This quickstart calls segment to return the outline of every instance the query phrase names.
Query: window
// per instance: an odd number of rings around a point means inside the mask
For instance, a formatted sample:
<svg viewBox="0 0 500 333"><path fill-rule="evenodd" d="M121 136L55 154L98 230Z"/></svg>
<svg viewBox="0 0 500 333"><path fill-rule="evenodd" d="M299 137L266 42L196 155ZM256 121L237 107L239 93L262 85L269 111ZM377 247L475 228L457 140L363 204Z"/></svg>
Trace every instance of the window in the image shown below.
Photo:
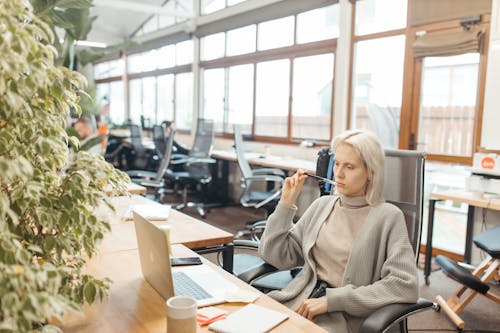
<svg viewBox="0 0 500 333"><path fill-rule="evenodd" d="M143 54L141 53L136 53L138 54L133 54L129 56L128 55L127 61L128 59L128 72L131 73L139 73L143 71L143 65L144 61Z"/></svg>
<svg viewBox="0 0 500 333"><path fill-rule="evenodd" d="M193 44L192 40L186 40L188 41L181 42L176 44L176 65L182 65L189 64L193 62Z"/></svg>
<svg viewBox="0 0 500 333"><path fill-rule="evenodd" d="M214 119L214 130L217 132L222 132L224 121L224 102L225 72L223 68L213 69L203 71L203 118Z"/></svg>
<svg viewBox="0 0 500 333"><path fill-rule="evenodd" d="M158 67L159 69L166 68L170 68L175 66L175 45L168 45L158 49L157 60Z"/></svg>
<svg viewBox="0 0 500 333"><path fill-rule="evenodd" d="M339 4L335 4L330 6L309 11L297 15L297 43L305 43L328 39L337 38L339 34Z"/></svg>
<svg viewBox="0 0 500 333"><path fill-rule="evenodd" d="M192 73L184 73L176 75L175 88L176 86L176 97L175 120L177 129L184 130L191 130L193 119L193 77Z"/></svg>
<svg viewBox="0 0 500 333"><path fill-rule="evenodd" d="M332 109L332 89L334 58L333 54L324 54L321 55L298 58L294 60L294 65L292 117L293 122L292 131L292 137L297 138L305 138L326 140L330 140L330 124Z"/></svg>
<svg viewBox="0 0 500 333"><path fill-rule="evenodd" d="M114 81L109 84L110 87L108 103L109 103L109 119L112 123L117 124L122 124L125 120L125 116L124 112L125 108L124 103L124 86L123 81ZM105 101L102 106L105 107Z"/></svg>
<svg viewBox="0 0 500 333"><path fill-rule="evenodd" d="M385 31L393 30L406 27L407 17L407 0L360 0L356 2L355 33L357 35L362 35L375 33Z"/></svg>
<svg viewBox="0 0 500 333"><path fill-rule="evenodd" d="M251 134L253 118L253 102L254 66L250 64L231 67L229 68L228 101L228 119L225 131L231 133L233 132L233 125L238 124L242 125L241 128L243 134Z"/></svg>
<svg viewBox="0 0 500 333"><path fill-rule="evenodd" d="M172 74L157 77L157 122L158 124L165 120L174 121L174 75Z"/></svg>
<svg viewBox="0 0 500 333"><path fill-rule="evenodd" d="M399 130L402 96L403 73L404 67L405 36L395 36L393 37L381 38L370 40L360 41L355 44L354 59L353 88L353 106L351 112L351 128L360 128L372 130L376 133L385 148L397 148L399 140Z"/></svg>
<svg viewBox="0 0 500 333"><path fill-rule="evenodd" d="M242 28L231 30L227 32L227 55L232 56L249 53L251 52L255 52L256 48L256 25L251 25Z"/></svg>
<svg viewBox="0 0 500 333"><path fill-rule="evenodd" d="M445 57L425 57L423 62L419 117L417 149L426 151L431 154L462 156L472 156L475 116L480 55L476 52L457 56Z"/></svg>
<svg viewBox="0 0 500 333"><path fill-rule="evenodd" d="M156 77L147 77L142 80L142 113L144 117L144 123L145 127L152 127L152 125L156 123Z"/></svg>
<svg viewBox="0 0 500 333"><path fill-rule="evenodd" d="M210 60L220 58L224 56L225 52L225 33L218 33L216 34L210 35L202 38L200 43L201 45L201 54L200 56L201 60Z"/></svg>
<svg viewBox="0 0 500 333"><path fill-rule="evenodd" d="M295 17L292 16L265 22L258 25L258 50L264 50L281 47L292 45L294 41L294 18Z"/></svg>
<svg viewBox="0 0 500 333"><path fill-rule="evenodd" d="M278 60L259 63L257 65L256 90L255 131L255 135L268 136L271 132L274 137L288 137L288 131L289 88L290 61L287 59Z"/></svg>
<svg viewBox="0 0 500 333"><path fill-rule="evenodd" d="M142 114L142 79L134 79L129 81L129 99L130 117L131 121L135 124L140 124L140 117Z"/></svg>
<svg viewBox="0 0 500 333"><path fill-rule="evenodd" d="M201 10L201 14L204 15L212 13L220 10L225 8L225 0L201 0L201 6L200 4Z"/></svg>

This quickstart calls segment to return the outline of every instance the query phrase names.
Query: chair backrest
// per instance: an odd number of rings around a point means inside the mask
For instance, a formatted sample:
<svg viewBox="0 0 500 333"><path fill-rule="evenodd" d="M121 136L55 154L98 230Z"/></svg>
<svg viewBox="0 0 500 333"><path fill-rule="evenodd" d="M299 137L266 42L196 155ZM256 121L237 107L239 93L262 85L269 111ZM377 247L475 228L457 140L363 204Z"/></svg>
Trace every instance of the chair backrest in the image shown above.
<svg viewBox="0 0 500 333"><path fill-rule="evenodd" d="M421 240L423 210L424 174L425 162L426 154L423 152L407 150L391 150L385 149L385 177L384 196L385 200L399 207L404 214L409 237L417 259Z"/></svg>
<svg viewBox="0 0 500 333"><path fill-rule="evenodd" d="M131 143L134 149L135 150L139 151L144 149L142 142L141 130L140 126L135 124L131 124L129 127L130 129L130 133Z"/></svg>
<svg viewBox="0 0 500 333"><path fill-rule="evenodd" d="M155 147L156 152L160 159L164 156L166 149L166 141L165 132L163 126L159 125L154 125L152 129L153 133L153 140Z"/></svg>
<svg viewBox="0 0 500 333"><path fill-rule="evenodd" d="M236 153L238 164L238 165L243 176L245 178L252 176L252 173L251 168L249 164L244 155L243 139L240 126L236 124L234 124L234 140Z"/></svg>
<svg viewBox="0 0 500 333"><path fill-rule="evenodd" d="M166 138L164 154L161 160L158 170L154 179L155 181L159 181L163 178L166 171L170 163L172 154L173 142L174 142L175 130L172 128L170 132L170 137Z"/></svg>
<svg viewBox="0 0 500 333"><path fill-rule="evenodd" d="M383 195L386 201L398 206L404 214L410 241L417 257L419 249L421 236L423 209L423 196L424 174L425 160L426 154L422 152L406 150L393 150L385 149L385 171ZM329 155L329 147L324 147L318 153L316 175L330 179L333 179L333 155ZM329 194L323 182L319 182L320 195Z"/></svg>
<svg viewBox="0 0 500 333"><path fill-rule="evenodd" d="M189 152L189 156L194 157L209 157L213 142L214 134L214 124L213 120L209 119L205 119L199 118L197 124L196 134L192 148Z"/></svg>

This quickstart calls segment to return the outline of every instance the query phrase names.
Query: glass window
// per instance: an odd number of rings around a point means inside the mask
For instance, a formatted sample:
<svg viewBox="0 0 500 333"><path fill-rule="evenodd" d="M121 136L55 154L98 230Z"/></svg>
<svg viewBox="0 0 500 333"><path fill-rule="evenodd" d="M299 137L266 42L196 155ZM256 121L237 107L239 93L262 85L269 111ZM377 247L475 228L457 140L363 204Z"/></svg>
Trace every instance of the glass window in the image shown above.
<svg viewBox="0 0 500 333"><path fill-rule="evenodd" d="M129 55L127 59L128 63L128 72L131 73L138 73L143 71L143 64L144 62L142 53L139 53L135 54Z"/></svg>
<svg viewBox="0 0 500 333"><path fill-rule="evenodd" d="M306 138L326 140L330 140L330 123L332 108L332 89L334 58L333 54L320 55L298 58L294 60L293 96L292 113L292 137L297 138Z"/></svg>
<svg viewBox="0 0 500 333"><path fill-rule="evenodd" d="M159 57L158 51L156 50L153 50L143 53L142 62L142 71L149 71L156 70L158 65Z"/></svg>
<svg viewBox="0 0 500 333"><path fill-rule="evenodd" d="M144 34L152 32L158 30L158 17L155 15L144 24L142 28L142 31Z"/></svg>
<svg viewBox="0 0 500 333"><path fill-rule="evenodd" d="M147 77L142 79L142 90L143 94L142 103L142 108L144 117L145 127L152 127L152 125L156 123L156 77Z"/></svg>
<svg viewBox="0 0 500 333"><path fill-rule="evenodd" d="M142 79L134 79L129 81L129 105L130 117L131 121L135 124L140 124L140 117L142 114Z"/></svg>
<svg viewBox="0 0 500 333"><path fill-rule="evenodd" d="M256 48L256 25L250 25L242 28L231 30L227 32L227 55L231 56L255 52Z"/></svg>
<svg viewBox="0 0 500 333"><path fill-rule="evenodd" d="M371 130L377 134L384 148L397 148L399 140L399 130L402 96L403 73L404 67L405 35L357 42L355 45L354 58L353 91L353 105L351 113L351 128L362 128Z"/></svg>
<svg viewBox="0 0 500 333"><path fill-rule="evenodd" d="M339 34L339 13L340 5L336 4L330 6L312 10L297 15L297 43L305 43L328 39L338 38Z"/></svg>
<svg viewBox="0 0 500 333"><path fill-rule="evenodd" d="M203 113L203 118L214 119L214 130L217 132L223 132L224 116L225 76L225 71L222 67L216 69L211 69L203 71L203 102L202 107Z"/></svg>
<svg viewBox="0 0 500 333"><path fill-rule="evenodd" d="M112 77L118 76L122 76L124 72L124 62L123 58L122 58L109 62L109 76Z"/></svg>
<svg viewBox="0 0 500 333"><path fill-rule="evenodd" d="M187 73L177 74L175 83L176 91L176 106L175 110L176 114L175 121L177 129L186 130L191 130L193 119L193 76L191 72Z"/></svg>
<svg viewBox="0 0 500 333"><path fill-rule="evenodd" d="M228 120L226 126L225 131L231 133L233 132L233 124L240 124L241 126L242 133L247 134L251 134L251 128L253 120L253 114L254 66L250 64L229 67L228 92Z"/></svg>
<svg viewBox="0 0 500 333"><path fill-rule="evenodd" d="M256 94L256 104L255 135L283 137L287 137L289 100L289 67L290 61L286 59L257 63Z"/></svg>
<svg viewBox="0 0 500 333"><path fill-rule="evenodd" d="M472 53L457 56L443 57L426 57L423 62L419 118L418 142L417 149L426 151L432 154L463 156L472 156L473 141L479 67L480 53Z"/></svg>
<svg viewBox="0 0 500 333"><path fill-rule="evenodd" d="M294 16L291 16L283 18L265 22L258 25L258 50L264 50L292 45L294 41Z"/></svg>
<svg viewBox="0 0 500 333"><path fill-rule="evenodd" d="M109 106L109 119L112 123L116 124L120 124L124 123L125 119L124 93L124 86L123 81L114 81L110 83L109 102L108 100Z"/></svg>
<svg viewBox="0 0 500 333"><path fill-rule="evenodd" d="M187 40L183 42L181 42L176 44L176 65L182 65L189 64L193 62L193 44L192 40Z"/></svg>
<svg viewBox="0 0 500 333"><path fill-rule="evenodd" d="M160 29L171 26L175 24L175 17L174 17L170 15L159 15L158 18L158 28Z"/></svg>
<svg viewBox="0 0 500 333"><path fill-rule="evenodd" d="M157 59L158 63L158 67L159 69L166 68L170 68L175 66L175 45L168 45L158 49Z"/></svg>
<svg viewBox="0 0 500 333"><path fill-rule="evenodd" d="M201 14L204 15L212 13L220 10L225 8L225 0L201 0Z"/></svg>
<svg viewBox="0 0 500 333"><path fill-rule="evenodd" d="M94 78L97 79L101 79L109 77L109 63L107 62L101 62L103 63L98 63L94 65Z"/></svg>
<svg viewBox="0 0 500 333"><path fill-rule="evenodd" d="M406 27L407 19L407 0L361 0L356 1L355 18L355 35L362 35L397 29Z"/></svg>
<svg viewBox="0 0 500 333"><path fill-rule="evenodd" d="M218 33L201 38L201 60L210 60L223 57L225 53L225 33L221 32L223 33Z"/></svg>
<svg viewBox="0 0 500 333"><path fill-rule="evenodd" d="M174 121L174 77L173 73L168 75L164 75L157 78L157 123L160 123L165 120Z"/></svg>

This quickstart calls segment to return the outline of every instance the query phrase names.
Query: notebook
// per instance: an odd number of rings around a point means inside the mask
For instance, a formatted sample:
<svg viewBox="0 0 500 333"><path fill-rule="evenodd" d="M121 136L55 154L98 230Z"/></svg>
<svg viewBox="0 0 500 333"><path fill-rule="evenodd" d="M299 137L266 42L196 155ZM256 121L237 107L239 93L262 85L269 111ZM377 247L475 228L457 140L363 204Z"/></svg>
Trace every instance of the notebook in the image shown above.
<svg viewBox="0 0 500 333"><path fill-rule="evenodd" d="M236 285L223 277L205 264L200 265L176 267L173 272L170 264L169 245L168 237L164 227L150 222L135 211L133 213L141 267L144 278L165 300L175 295L193 296L197 301L198 307L219 304L225 302L225 294L233 292L239 288Z"/></svg>
<svg viewBox="0 0 500 333"><path fill-rule="evenodd" d="M214 322L209 325L209 330L219 333L262 333L267 332L277 326L288 318L286 314L273 310L254 304L249 304L244 307L231 314L225 319Z"/></svg>
<svg viewBox="0 0 500 333"><path fill-rule="evenodd" d="M152 221L162 221L167 220L170 212L171 206L169 205L164 205L151 202L153 203L131 205L128 209L123 215L124 220L133 220L133 212L137 212L141 216L146 219Z"/></svg>

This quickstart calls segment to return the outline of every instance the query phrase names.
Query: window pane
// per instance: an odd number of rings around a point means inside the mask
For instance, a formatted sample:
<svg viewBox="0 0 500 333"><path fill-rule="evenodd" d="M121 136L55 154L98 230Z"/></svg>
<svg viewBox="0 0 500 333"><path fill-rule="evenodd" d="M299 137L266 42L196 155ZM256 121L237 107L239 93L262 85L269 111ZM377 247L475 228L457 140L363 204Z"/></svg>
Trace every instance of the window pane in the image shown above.
<svg viewBox="0 0 500 333"><path fill-rule="evenodd" d="M174 17L170 15L159 15L158 20L158 28L160 29L171 26L175 24L175 17Z"/></svg>
<svg viewBox="0 0 500 333"><path fill-rule="evenodd" d="M289 59L280 60L258 63L257 67L256 110L255 134L258 135L282 137L286 137L287 135L289 100Z"/></svg>
<svg viewBox="0 0 500 333"><path fill-rule="evenodd" d="M173 84L174 82L174 77L173 73L168 75L164 75L157 78L157 122L160 123L165 120L174 121L174 100L173 96L174 88Z"/></svg>
<svg viewBox="0 0 500 333"><path fill-rule="evenodd" d="M94 78L97 79L101 79L109 77L109 63L107 62L103 62L94 65Z"/></svg>
<svg viewBox="0 0 500 333"><path fill-rule="evenodd" d="M397 148L399 140L399 128L402 97L402 87L404 63L405 36L397 36L359 42L355 43L355 60L353 80L353 106L351 116L351 128L358 128L369 129L376 133L385 148Z"/></svg>
<svg viewBox="0 0 500 333"><path fill-rule="evenodd" d="M122 76L124 72L124 62L123 58L121 58L114 61L109 62L109 76L113 77L116 76Z"/></svg>
<svg viewBox="0 0 500 333"><path fill-rule="evenodd" d="M478 53L474 53L456 56L424 58L422 73L421 97L419 114L418 149L433 154L468 156L472 155L477 86L478 82L479 61L480 57Z"/></svg>
<svg viewBox="0 0 500 333"><path fill-rule="evenodd" d="M142 31L144 34L158 30L158 19L156 15L155 15L144 24L142 28Z"/></svg>
<svg viewBox="0 0 500 333"><path fill-rule="evenodd" d="M335 4L327 7L317 9L302 13L297 16L297 43L303 43L336 38L339 36L339 4Z"/></svg>
<svg viewBox="0 0 500 333"><path fill-rule="evenodd" d="M229 67L228 101L228 120L225 131L231 133L233 132L233 124L241 124L242 133L247 134L251 134L251 129L253 114L253 100L254 66L250 64L244 65Z"/></svg>
<svg viewBox="0 0 500 333"><path fill-rule="evenodd" d="M193 59L193 45L192 40L189 40L176 44L176 64L179 65L189 64L192 63Z"/></svg>
<svg viewBox="0 0 500 333"><path fill-rule="evenodd" d="M332 89L334 58L334 54L325 54L314 56L304 57L295 59L294 63L293 98L292 111L293 119L292 136L295 138L306 138L328 140L330 139L330 122L332 106Z"/></svg>
<svg viewBox="0 0 500 333"><path fill-rule="evenodd" d="M134 79L129 81L129 97L130 117L131 121L135 124L140 124L140 117L142 114L142 79Z"/></svg>
<svg viewBox="0 0 500 333"><path fill-rule="evenodd" d="M210 60L223 57L225 52L225 33L219 33L211 35L201 38L201 60Z"/></svg>
<svg viewBox="0 0 500 333"><path fill-rule="evenodd" d="M124 94L124 86L123 81L114 81L110 83L109 106L109 117L111 122L115 124L122 124L125 120Z"/></svg>
<svg viewBox="0 0 500 333"><path fill-rule="evenodd" d="M137 53L139 54L135 54L128 56L127 61L128 59L128 72L131 73L138 73L143 71L143 62L144 62L142 53Z"/></svg>
<svg viewBox="0 0 500 333"><path fill-rule="evenodd" d="M168 45L158 49L157 62L158 60L158 67L159 69L166 68L170 68L175 66L175 45Z"/></svg>
<svg viewBox="0 0 500 333"><path fill-rule="evenodd" d="M256 50L256 25L251 25L242 28L231 30L227 32L227 55L231 56L253 52Z"/></svg>
<svg viewBox="0 0 500 333"><path fill-rule="evenodd" d="M147 77L143 79L143 94L142 107L144 118L146 128L147 127L151 127L156 121L156 77Z"/></svg>
<svg viewBox="0 0 500 333"><path fill-rule="evenodd" d="M360 0L356 2L355 31L356 35L361 35L397 29L406 27L407 13L407 0Z"/></svg>
<svg viewBox="0 0 500 333"><path fill-rule="evenodd" d="M152 50L147 52L146 51L143 55L142 62L142 70L145 71L149 71L156 70L159 60L159 55L157 50Z"/></svg>
<svg viewBox="0 0 500 333"><path fill-rule="evenodd" d="M224 102L225 70L222 68L206 70L203 73L203 118L212 119L214 120L214 130L217 132L222 132L224 119Z"/></svg>
<svg viewBox="0 0 500 333"><path fill-rule="evenodd" d="M176 115L175 120L177 129L186 130L191 130L193 114L193 76L191 72L189 73L184 73L176 75Z"/></svg>
<svg viewBox="0 0 500 333"><path fill-rule="evenodd" d="M203 15L212 13L225 8L225 0L201 0L201 14Z"/></svg>
<svg viewBox="0 0 500 333"><path fill-rule="evenodd" d="M294 41L294 16L289 16L291 17L287 17L266 22L262 23L258 25L258 50L264 50L292 45Z"/></svg>

